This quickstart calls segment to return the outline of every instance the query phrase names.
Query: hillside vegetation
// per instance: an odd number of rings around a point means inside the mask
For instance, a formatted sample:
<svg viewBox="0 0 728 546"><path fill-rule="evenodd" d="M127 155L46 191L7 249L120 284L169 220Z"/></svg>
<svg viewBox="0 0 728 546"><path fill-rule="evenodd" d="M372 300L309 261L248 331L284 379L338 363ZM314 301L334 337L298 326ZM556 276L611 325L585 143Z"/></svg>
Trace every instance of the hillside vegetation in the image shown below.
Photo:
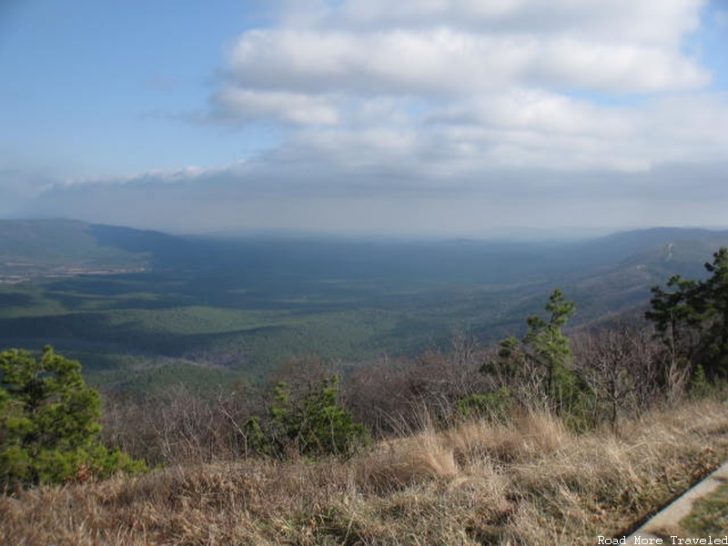
<svg viewBox="0 0 728 546"><path fill-rule="evenodd" d="M241 382L211 398L182 387L144 398L107 396L103 432L99 435L96 395L82 384L78 366L47 349L39 363L28 352L1 352L5 374L2 378L0 423L0 472L6 492L0 500L0 540L20 544L339 544L386 545L491 544L528 546L593 543L598 535L620 536L728 457L728 248L714 254L701 280L672 276L664 287L654 287L646 323L604 324L567 335L566 328L576 306L559 289L553 291L541 313L528 316L524 333L506 337L496 346L482 346L463 335L455 336L448 352L429 351L418 358L362 368L344 379L324 363L310 358L279 371L274 383L264 390ZM63 463L62 472L49 472L46 464L27 469L10 456L20 452L50 453L51 470ZM117 475L106 481L108 453L118 469L143 473L146 464L157 469L143 475Z"/></svg>

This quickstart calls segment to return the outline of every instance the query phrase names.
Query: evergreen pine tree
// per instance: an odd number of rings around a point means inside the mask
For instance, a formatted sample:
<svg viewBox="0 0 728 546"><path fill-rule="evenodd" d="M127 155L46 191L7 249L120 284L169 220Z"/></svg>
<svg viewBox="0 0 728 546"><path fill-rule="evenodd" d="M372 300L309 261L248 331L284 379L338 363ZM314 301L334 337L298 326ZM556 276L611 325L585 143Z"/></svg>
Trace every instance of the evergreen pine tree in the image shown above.
<svg viewBox="0 0 728 546"><path fill-rule="evenodd" d="M75 478L105 477L117 470L139 471L144 468L143 463L133 460L118 450L110 451L99 442L100 397L96 391L86 386L82 376L80 364L55 353L52 348L46 347L40 359L36 359L29 351L9 350L0 353L0 487L60 482Z"/></svg>

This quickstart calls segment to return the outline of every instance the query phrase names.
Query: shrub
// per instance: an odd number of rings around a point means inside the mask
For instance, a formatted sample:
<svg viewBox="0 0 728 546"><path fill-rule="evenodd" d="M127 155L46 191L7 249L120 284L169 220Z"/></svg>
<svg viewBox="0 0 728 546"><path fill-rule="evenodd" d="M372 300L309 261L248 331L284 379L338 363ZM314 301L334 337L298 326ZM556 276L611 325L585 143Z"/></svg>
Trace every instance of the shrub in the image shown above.
<svg viewBox="0 0 728 546"><path fill-rule="evenodd" d="M586 384L573 367L570 342L563 329L575 311L575 304L567 300L558 288L551 295L545 309L548 314L547 320L535 315L527 318L527 331L522 340L511 336L500 342L498 352L495 359L485 362L479 371L501 383L511 387L511 391L522 403L544 407L565 417L577 428L582 428L591 400L591 394Z"/></svg>
<svg viewBox="0 0 728 546"><path fill-rule="evenodd" d="M29 352L15 349L0 352L0 487L7 489L18 485L22 486L106 477L118 470L141 471L145 466L143 462L133 460L119 450L109 450L98 441L100 410L100 399L98 393L84 384L79 363L56 354L51 347L46 347L38 360Z"/></svg>
<svg viewBox="0 0 728 546"><path fill-rule="evenodd" d="M692 398L698 399L706 397L710 395L715 390L715 386L709 381L705 373L704 367L699 363L696 367L690 380L689 393Z"/></svg>
<svg viewBox="0 0 728 546"><path fill-rule="evenodd" d="M339 385L338 377L333 377L324 380L318 388L314 388L299 400L294 400L286 382L279 383L274 392L274 400L269 409L270 416L268 424L268 442L264 444L260 443L261 434L253 434L260 444L258 452L282 456L292 450L304 455L315 456L332 454L337 455L348 455L369 442L369 436L363 425L355 422L350 413L338 403ZM257 431L259 422L250 420L249 425L252 431Z"/></svg>
<svg viewBox="0 0 728 546"><path fill-rule="evenodd" d="M481 416L496 421L504 421L511 412L513 401L510 391L506 386L492 392L472 394L462 399L458 402L458 413L463 417L470 417Z"/></svg>

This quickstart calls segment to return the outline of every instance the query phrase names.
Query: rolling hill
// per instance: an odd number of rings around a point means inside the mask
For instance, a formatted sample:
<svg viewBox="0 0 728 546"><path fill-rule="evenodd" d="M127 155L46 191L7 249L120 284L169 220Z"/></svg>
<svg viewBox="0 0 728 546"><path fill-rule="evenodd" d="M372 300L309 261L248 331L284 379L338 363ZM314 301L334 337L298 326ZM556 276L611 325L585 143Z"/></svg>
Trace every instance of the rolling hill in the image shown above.
<svg viewBox="0 0 728 546"><path fill-rule="evenodd" d="M44 276L57 276L104 272L109 273L145 270L149 265L149 253L142 251L130 251L104 241L97 233L98 227L83 222L63 220L0 220L0 282L21 281ZM116 230L119 234L135 231L122 228L102 228L102 232L107 229Z"/></svg>

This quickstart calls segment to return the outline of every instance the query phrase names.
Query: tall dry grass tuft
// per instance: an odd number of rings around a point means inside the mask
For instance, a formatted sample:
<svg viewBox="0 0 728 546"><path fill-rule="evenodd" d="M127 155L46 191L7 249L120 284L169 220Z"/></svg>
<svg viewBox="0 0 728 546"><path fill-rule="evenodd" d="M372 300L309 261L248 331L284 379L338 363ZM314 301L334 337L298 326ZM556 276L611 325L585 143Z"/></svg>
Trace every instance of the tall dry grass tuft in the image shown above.
<svg viewBox="0 0 728 546"><path fill-rule="evenodd" d="M484 420L471 421L457 425L444 433L445 440L454 449L458 461L467 461L473 458L492 457L500 461L511 462L529 460L554 451L569 443L573 438L560 420L549 413L531 411L516 416L507 423L492 422Z"/></svg>
<svg viewBox="0 0 728 546"><path fill-rule="evenodd" d="M526 413L503 425L474 420L441 432L427 426L400 439L380 444L373 450L346 462L334 459L281 462L257 460L171 467L136 478L116 477L103 482L40 488L0 499L0 543L17 545L140 545L144 544L241 545L295 544L300 545L451 545L502 544L535 546L556 544L575 545L594 543L597 534L615 534L670 498L728 455L728 402L710 401L686 404L681 408L649 413L620 427L618 434L609 428L578 436L566 430L557 418L543 413Z"/></svg>
<svg viewBox="0 0 728 546"><path fill-rule="evenodd" d="M374 452L360 459L355 463L358 470L358 483L365 488L371 486L378 490L387 490L399 488L430 479L450 480L460 474L453 448L445 443L443 438L432 430L428 429L408 438L391 441L382 442Z"/></svg>

